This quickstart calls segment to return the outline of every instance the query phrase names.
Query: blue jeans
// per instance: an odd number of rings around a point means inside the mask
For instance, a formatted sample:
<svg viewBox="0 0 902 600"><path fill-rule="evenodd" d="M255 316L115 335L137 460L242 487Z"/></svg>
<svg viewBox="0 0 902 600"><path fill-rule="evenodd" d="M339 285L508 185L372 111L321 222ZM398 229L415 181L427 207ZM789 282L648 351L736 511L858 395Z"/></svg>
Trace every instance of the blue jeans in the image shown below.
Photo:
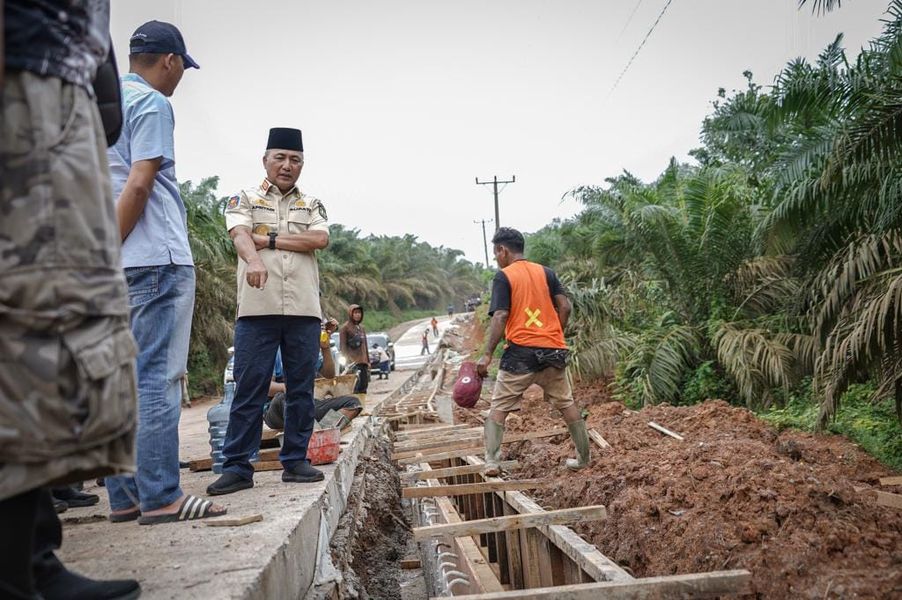
<svg viewBox="0 0 902 600"><path fill-rule="evenodd" d="M235 325L234 347L235 351L234 372L236 392L231 408L223 451L224 457L223 472L235 473L246 479L252 479L254 470L248 459L260 447L263 419L263 409L272 377L277 349L281 348L281 355L286 386L284 435L279 460L288 471L301 462L307 461L306 450L314 425L314 382L319 351L320 319L313 317L289 316L240 317Z"/></svg>
<svg viewBox="0 0 902 600"><path fill-rule="evenodd" d="M122 510L138 504L143 512L155 510L170 504L183 495L180 486L178 429L180 414L181 392L180 381L186 370L195 292L195 272L194 267L170 264L163 266L125 268L131 311L131 329L138 348L137 366L138 386L137 469L135 476L119 476L106 478L106 484L112 510Z"/></svg>

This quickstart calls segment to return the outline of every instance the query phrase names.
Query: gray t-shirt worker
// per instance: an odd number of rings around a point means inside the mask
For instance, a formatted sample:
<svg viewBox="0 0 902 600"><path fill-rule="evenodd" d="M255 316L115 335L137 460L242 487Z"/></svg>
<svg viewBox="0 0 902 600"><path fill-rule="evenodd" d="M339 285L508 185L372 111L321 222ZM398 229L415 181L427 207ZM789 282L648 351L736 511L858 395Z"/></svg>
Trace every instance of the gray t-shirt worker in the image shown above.
<svg viewBox="0 0 902 600"><path fill-rule="evenodd" d="M284 468L282 480L286 482L309 482L323 480L323 474L309 464L306 455L307 446L314 427L314 381L321 329L321 310L319 302L319 280L315 251L326 247L329 239L326 211L320 200L302 194L296 186L304 161L301 130L286 128L272 128L263 161L267 177L261 183L230 198L226 210L226 223L239 256L237 276L238 312L234 338L235 356L234 372L237 385L223 450L225 458L222 476L206 489L210 495L226 494L252 487L254 471L249 459L260 443L263 413L277 350L281 351L287 389L285 412L285 433L279 458Z"/></svg>

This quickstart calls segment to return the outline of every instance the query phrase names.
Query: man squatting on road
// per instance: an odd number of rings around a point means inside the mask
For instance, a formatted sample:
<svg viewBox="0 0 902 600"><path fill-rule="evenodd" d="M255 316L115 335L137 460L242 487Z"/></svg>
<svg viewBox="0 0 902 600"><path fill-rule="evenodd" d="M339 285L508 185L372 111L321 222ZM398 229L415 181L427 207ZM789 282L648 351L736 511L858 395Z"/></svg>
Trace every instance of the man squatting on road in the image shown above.
<svg viewBox="0 0 902 600"><path fill-rule="evenodd" d="M577 458L566 460L567 469L578 470L588 465L590 458L588 433L578 407L573 400L571 386L566 364L568 352L563 332L571 312L571 304L560 281L552 270L542 265L525 260L523 254L525 243L523 235L515 229L502 227L497 230L492 240L494 256L500 269L495 275L489 312L492 317L484 356L477 362L477 373L486 378L496 347L503 336L507 341L492 396L490 413L484 424L486 475L497 476L500 472L500 452L506 418L510 411L520 410L523 394L533 382L542 388L546 399L562 413L577 451Z"/></svg>
<svg viewBox="0 0 902 600"><path fill-rule="evenodd" d="M315 251L328 246L329 236L326 209L319 200L302 194L295 185L303 167L304 158L301 130L274 127L270 131L263 162L267 177L258 185L230 198L226 211L226 223L239 257L237 274L238 314L234 337L236 394L231 409L223 452L225 457L222 476L206 489L209 495L226 494L253 487L253 467L248 460L260 445L264 404L267 399L277 351L281 349L286 388L284 437L279 457L284 469L282 477L283 482L312 482L324 479L323 473L310 465L306 455L308 443L314 428L314 381L319 350L322 314L319 295L319 277Z"/></svg>

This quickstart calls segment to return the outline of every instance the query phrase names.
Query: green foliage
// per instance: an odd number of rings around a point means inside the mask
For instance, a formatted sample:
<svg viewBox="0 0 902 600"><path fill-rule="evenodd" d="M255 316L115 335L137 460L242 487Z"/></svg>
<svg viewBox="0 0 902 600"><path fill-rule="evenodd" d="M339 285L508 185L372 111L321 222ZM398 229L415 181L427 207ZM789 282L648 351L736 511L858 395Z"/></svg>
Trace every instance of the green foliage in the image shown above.
<svg viewBox="0 0 902 600"><path fill-rule="evenodd" d="M728 399L736 396L736 392L722 373L718 372L716 362L708 360L703 362L690 372L682 388L680 403L688 405L703 402L710 399Z"/></svg>
<svg viewBox="0 0 902 600"><path fill-rule="evenodd" d="M554 221L527 239L527 256L557 270L573 295L575 308L568 333L577 370L582 376L614 376L615 396L633 407L655 402L692 403L716 396L760 410L773 422L844 432L897 469L902 463L901 435L892 408L902 414L902 12L902 0L890 0L882 34L851 60L839 34L814 61L794 59L764 88L747 71L744 89L719 92L701 129L701 146L691 152L698 165L670 163L656 180L645 183L627 171L598 185L575 188L570 195L582 203L583 211L571 219ZM839 0L802 0L818 13L839 7Z"/></svg>
<svg viewBox="0 0 902 600"><path fill-rule="evenodd" d="M830 432L845 435L857 443L866 451L891 468L902 471L902 426L895 417L893 403L889 399L874 403L873 398L877 388L871 384L854 384L845 393L835 418L827 428ZM771 408L759 413L760 417L780 429L791 428L813 431L817 426L819 411L816 403L811 402L810 381L808 386L797 395L793 395L785 406Z"/></svg>

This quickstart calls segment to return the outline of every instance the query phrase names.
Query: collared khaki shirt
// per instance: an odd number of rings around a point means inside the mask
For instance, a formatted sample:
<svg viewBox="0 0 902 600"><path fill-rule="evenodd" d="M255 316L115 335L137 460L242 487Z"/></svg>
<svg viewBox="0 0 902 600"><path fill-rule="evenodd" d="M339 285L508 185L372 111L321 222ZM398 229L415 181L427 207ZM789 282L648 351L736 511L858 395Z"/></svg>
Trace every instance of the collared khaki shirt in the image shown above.
<svg viewBox="0 0 902 600"><path fill-rule="evenodd" d="M268 276L263 290L249 286L246 279L246 262L238 258L237 285L238 317L272 315L322 317L320 304L318 267L315 252L296 252L264 248L257 251L268 272ZM243 225L258 233L265 235L271 230L281 234L291 234L309 231L328 231L327 211L318 199L303 194L295 187L283 195L276 185L264 179L260 185L244 190L239 194L230 198L225 213L227 229L231 231L236 226Z"/></svg>

